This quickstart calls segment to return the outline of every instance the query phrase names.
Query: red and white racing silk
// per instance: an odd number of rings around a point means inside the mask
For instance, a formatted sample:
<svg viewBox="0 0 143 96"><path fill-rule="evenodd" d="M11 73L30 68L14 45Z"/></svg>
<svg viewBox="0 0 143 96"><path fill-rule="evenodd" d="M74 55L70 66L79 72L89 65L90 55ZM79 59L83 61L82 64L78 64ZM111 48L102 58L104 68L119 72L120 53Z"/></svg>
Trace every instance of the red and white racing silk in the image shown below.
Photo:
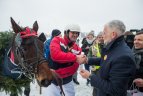
<svg viewBox="0 0 143 96"><path fill-rule="evenodd" d="M60 67L54 70L56 71L54 72L58 73L61 78L65 78L69 76L72 76L77 70L79 66L79 65L76 61L76 55L82 54L81 53L81 48L74 42L73 42L71 51L69 52L67 49L69 41L70 42L68 38L66 36L63 38L62 38L58 36L57 36L53 38L50 45L50 53L51 57L54 62L57 62L57 64L61 64L59 65L64 67Z"/></svg>

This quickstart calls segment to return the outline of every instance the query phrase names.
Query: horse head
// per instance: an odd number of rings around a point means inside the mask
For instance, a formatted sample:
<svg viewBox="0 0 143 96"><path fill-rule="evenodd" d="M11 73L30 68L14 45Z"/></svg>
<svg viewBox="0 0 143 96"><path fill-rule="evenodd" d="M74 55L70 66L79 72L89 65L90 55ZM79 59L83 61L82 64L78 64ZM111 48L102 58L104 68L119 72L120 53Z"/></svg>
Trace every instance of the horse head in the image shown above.
<svg viewBox="0 0 143 96"><path fill-rule="evenodd" d="M37 37L38 25L37 21L33 24L33 28L25 27L26 28L21 27L14 21L12 17L11 18L11 22L13 30L15 33L14 39L12 44L12 48L14 55L15 58L14 59L15 63L22 68L22 72L23 71L25 76L29 78L31 78L36 77L38 84L41 86L47 87L51 82L54 78L55 77L55 73L49 69L51 68L48 67L48 63L44 57L44 52L43 50L44 42L43 42Z"/></svg>

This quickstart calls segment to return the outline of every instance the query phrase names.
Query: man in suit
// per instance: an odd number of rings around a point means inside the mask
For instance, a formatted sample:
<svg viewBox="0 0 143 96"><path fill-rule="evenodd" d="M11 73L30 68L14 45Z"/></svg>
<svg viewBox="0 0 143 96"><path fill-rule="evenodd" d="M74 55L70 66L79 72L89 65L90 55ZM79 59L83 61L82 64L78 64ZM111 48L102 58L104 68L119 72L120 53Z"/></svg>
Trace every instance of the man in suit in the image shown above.
<svg viewBox="0 0 143 96"><path fill-rule="evenodd" d="M90 65L94 64L99 65L101 66L97 74L91 74L86 70L82 69L81 68L80 73L83 78L90 79L91 86L96 87L97 89L96 96L126 96L127 92L128 84L129 80L134 76L136 67L135 64L135 60L133 54L131 50L127 45L124 40L124 36L123 35L125 31L125 26L122 21L118 20L113 20L106 24L105 24L103 32L104 44L104 48L102 49L101 58L97 58L93 57L92 58L88 58L87 63Z"/></svg>

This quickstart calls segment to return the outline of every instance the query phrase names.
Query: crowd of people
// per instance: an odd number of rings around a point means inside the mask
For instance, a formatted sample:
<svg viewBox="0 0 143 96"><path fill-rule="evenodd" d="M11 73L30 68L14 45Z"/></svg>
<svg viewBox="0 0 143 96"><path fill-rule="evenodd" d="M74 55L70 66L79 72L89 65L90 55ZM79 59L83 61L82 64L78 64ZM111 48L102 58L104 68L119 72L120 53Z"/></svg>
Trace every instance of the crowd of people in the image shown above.
<svg viewBox="0 0 143 96"><path fill-rule="evenodd" d="M93 86L93 96L127 96L127 91L134 82L137 87L138 87L140 92L143 92L143 31L137 32L133 38L132 47L128 44L125 39L126 27L122 21L118 20L113 20L105 24L103 31L99 32L100 33L96 36L94 35L94 31L89 32L85 38L83 38L81 48L77 42L79 43L79 39L78 38L80 34L81 30L79 25L73 24L67 25L65 28L64 32L64 36L61 36L61 31L57 29L54 29L51 34L51 38L45 41L44 52L45 52L44 57L48 60L50 68L56 72L62 79L63 85L62 85L65 95L66 96L75 96L75 91L73 82L74 84L75 82L78 86L80 83L77 79L77 71L79 67L79 65L84 64L84 69L80 68L80 74L83 78L87 79L86 85L90 85ZM52 84L47 87L43 95L44 96L48 96L46 94L50 96L61 96L61 91L56 81L52 81Z"/></svg>

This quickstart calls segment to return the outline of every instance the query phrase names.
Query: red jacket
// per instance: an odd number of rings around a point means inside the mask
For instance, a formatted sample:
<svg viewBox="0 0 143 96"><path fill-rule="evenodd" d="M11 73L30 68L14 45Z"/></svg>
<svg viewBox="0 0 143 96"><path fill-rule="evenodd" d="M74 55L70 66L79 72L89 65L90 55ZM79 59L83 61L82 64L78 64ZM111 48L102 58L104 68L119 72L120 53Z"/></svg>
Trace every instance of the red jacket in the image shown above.
<svg viewBox="0 0 143 96"><path fill-rule="evenodd" d="M79 55L81 53L81 49L74 41L73 46L73 47L71 51L72 52L64 52L63 49L66 50L67 48L68 43L70 42L68 38L66 37L62 38L58 36L56 37L54 37L51 42L50 45L50 53L51 57L54 62L58 62L58 64L64 64L73 63L72 65L65 67L56 69L55 72L58 73L61 78L65 78L69 76L72 76L77 70L79 66L79 65L76 61L76 55ZM59 66L63 66L65 65L61 65Z"/></svg>

